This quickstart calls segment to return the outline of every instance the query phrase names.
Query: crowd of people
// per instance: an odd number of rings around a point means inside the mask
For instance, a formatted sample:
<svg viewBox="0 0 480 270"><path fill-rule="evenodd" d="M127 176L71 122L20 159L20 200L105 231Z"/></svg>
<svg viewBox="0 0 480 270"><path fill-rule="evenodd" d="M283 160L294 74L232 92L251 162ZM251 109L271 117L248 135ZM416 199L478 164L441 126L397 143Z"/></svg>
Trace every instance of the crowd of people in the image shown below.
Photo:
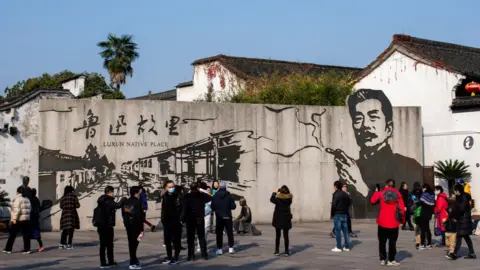
<svg viewBox="0 0 480 270"><path fill-rule="evenodd" d="M472 241L470 237L476 226L472 219L472 210L475 204L469 192L469 185L460 179L453 189L453 193L449 198L441 186L432 187L426 184L415 183L411 193L408 189L408 183L401 183L399 191L395 187L394 179L388 179L384 188L377 186L370 199L370 203L378 206L378 215L377 219L378 229L377 233L379 244L379 257L382 265L389 266L398 266L396 259L397 250L396 245L400 229L414 231L415 248L421 250L432 249L432 239L431 220L434 219L434 235L440 237L440 243L435 246L442 248L447 247L445 258L452 260L457 260L463 239L468 245L468 254L463 258L468 259L476 259ZM351 225L349 215L349 209L351 205L351 199L344 184L337 180L334 184L334 192L332 198L331 214L334 224L334 234L336 238L336 246L331 250L335 252L350 251L350 245ZM342 232L344 237L344 243L342 246Z"/></svg>
<svg viewBox="0 0 480 270"><path fill-rule="evenodd" d="M476 257L470 236L474 229L471 212L474 204L467 184L460 180L453 188L454 194L448 197L441 186L432 187L426 184L415 183L410 192L407 183L403 183L396 190L394 179L388 179L383 189L378 183L370 198L370 203L378 206L378 226L379 256L382 266L398 266L396 245L400 229L413 231L416 249L432 249L431 219L434 218L433 235L441 237L437 247L448 247L446 258L453 260L457 259L463 239L467 244L469 251L465 258L474 260ZM187 260L194 261L196 250L204 260L208 260L206 240L213 227L216 235L216 255L223 255L223 236L227 236L228 250L230 254L235 253L234 242L234 231L239 235L257 235L261 234L252 223L252 212L245 199L240 199L241 208L237 217L233 219L232 212L237 207L232 195L226 188L226 184L215 182L210 187L204 182L195 182L190 185L188 193L172 181L167 181L161 194L161 219L166 257L161 264L174 265L178 263L180 254L183 249L181 243L183 228L186 228L187 248ZM116 221L116 211L120 209L127 236L130 259L129 269L141 269L137 254L137 249L144 234L144 223L154 232L157 228L147 220L146 213L148 208L145 189L141 186L130 187L130 198L123 198L117 202L114 196L115 189L108 185L97 201L97 205L93 213L92 223L97 229L100 245L99 250L100 268L109 268L118 264L114 261L114 229ZM29 187L29 177L23 177L23 186L19 186L12 206L10 234L3 252L11 253L17 233L22 232L24 245L23 254L31 254L30 239L37 239L40 252L44 251L40 230L40 203L36 195L36 190ZM350 214L352 199L344 183L336 180L332 197L331 214L334 227L331 235L337 240L332 252L346 252L351 250L350 236L356 237L352 230ZM289 256L289 232L292 227L292 217L291 207L293 196L287 186L282 186L271 194L270 201L274 206L272 225L275 229L275 256L280 256L280 241L283 233L284 245L283 256ZM80 228L80 221L77 209L81 206L72 186L67 186L59 203L61 210L60 228L61 230L59 249L72 249L74 231Z"/></svg>

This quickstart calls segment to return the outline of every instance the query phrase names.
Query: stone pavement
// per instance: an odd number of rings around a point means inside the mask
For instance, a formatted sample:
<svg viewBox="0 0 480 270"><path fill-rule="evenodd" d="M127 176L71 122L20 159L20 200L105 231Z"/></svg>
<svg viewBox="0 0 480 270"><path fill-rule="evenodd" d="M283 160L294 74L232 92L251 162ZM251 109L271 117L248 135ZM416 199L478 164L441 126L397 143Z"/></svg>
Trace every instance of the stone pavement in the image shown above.
<svg viewBox="0 0 480 270"><path fill-rule="evenodd" d="M138 256L145 269L259 269L333 269L337 270L350 269L381 269L385 266L380 266L378 256L378 246L376 236L376 224L370 221L354 221L354 230L359 232L359 237L353 240L353 247L351 252L333 253L329 250L334 247L334 240L328 235L332 227L331 222L295 224L290 235L292 257L273 257L274 245L274 229L270 226L258 226L264 235L253 237L248 236L235 238L237 253L230 255L215 256L214 252L210 252L210 260L206 261L184 262L174 266L167 266L159 264L165 255L161 232L147 233L140 243ZM20 254L22 242L21 238L17 238L13 254L0 254L0 269L16 270L25 269L99 269L97 233L91 232L76 232L74 238L74 250L57 250L60 233L43 233L46 248L46 252L27 255ZM444 248L420 251L415 250L413 240L413 232L407 231L401 231L398 245L398 253L397 258L402 264L396 269L452 269L456 268L469 269L479 269L478 261L461 259L454 261L450 261L444 258ZM120 229L116 231L115 250L115 258L120 264L119 269L128 269L128 251L124 229ZM4 247L7 235L1 234L0 239L0 246ZM475 246L480 249L480 239L473 236ZM214 237L210 235L209 247L214 247ZM463 247L461 253L466 255L467 249ZM32 247L37 247L36 241L32 241ZM185 252L180 256L185 260Z"/></svg>

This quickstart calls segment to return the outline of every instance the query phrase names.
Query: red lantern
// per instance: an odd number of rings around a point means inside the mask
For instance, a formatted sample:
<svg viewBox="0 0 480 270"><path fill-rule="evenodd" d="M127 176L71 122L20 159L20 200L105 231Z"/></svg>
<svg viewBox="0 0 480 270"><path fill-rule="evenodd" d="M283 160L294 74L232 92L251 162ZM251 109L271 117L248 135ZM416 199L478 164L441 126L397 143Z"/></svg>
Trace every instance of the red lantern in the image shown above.
<svg viewBox="0 0 480 270"><path fill-rule="evenodd" d="M475 96L475 92L480 92L480 84L475 82L470 82L472 83L468 83L465 87L465 90L470 93L471 93L471 96Z"/></svg>

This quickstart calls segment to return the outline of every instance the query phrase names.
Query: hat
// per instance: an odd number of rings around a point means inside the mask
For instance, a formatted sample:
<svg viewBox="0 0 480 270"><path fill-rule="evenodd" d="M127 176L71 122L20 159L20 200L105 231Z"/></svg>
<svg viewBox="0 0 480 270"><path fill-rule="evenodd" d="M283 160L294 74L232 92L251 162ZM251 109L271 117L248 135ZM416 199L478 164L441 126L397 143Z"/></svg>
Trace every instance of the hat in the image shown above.
<svg viewBox="0 0 480 270"><path fill-rule="evenodd" d="M219 188L226 189L227 185L228 184L224 181L221 181L219 184Z"/></svg>
<svg viewBox="0 0 480 270"><path fill-rule="evenodd" d="M465 183L463 179L458 179L457 182L458 184L462 184L463 185Z"/></svg>

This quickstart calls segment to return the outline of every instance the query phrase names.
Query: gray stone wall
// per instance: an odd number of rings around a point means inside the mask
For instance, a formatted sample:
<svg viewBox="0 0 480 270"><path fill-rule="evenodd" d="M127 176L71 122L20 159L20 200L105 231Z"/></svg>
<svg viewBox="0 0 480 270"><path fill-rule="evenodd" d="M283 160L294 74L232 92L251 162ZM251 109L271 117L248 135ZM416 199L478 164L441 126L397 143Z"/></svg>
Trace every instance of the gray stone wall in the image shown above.
<svg viewBox="0 0 480 270"><path fill-rule="evenodd" d="M117 199L127 195L129 186L140 184L147 188L149 200L148 218L157 223L160 213L158 204L159 192L165 180L172 180L182 186L198 180L210 183L214 180L225 181L235 198L245 197L252 210L254 222L271 222L274 206L269 201L272 191L286 184L294 195L292 209L294 221L317 221L330 219L330 204L334 181L339 179L347 183L354 202L352 215L356 218L374 217L377 210L368 203L368 197L375 185L382 184L389 178L410 183L422 180L422 168L420 164L422 155L420 108L412 107L393 108L390 121L388 109L376 100L360 100L348 107L333 107L200 103L136 100L41 100L39 111L39 156L39 185L41 199L53 205L42 213L43 225L47 228L58 229L60 221L58 202L66 185L73 185L80 199L81 206L79 213L82 229L92 229L91 218L97 199L108 184L114 186Z"/></svg>

